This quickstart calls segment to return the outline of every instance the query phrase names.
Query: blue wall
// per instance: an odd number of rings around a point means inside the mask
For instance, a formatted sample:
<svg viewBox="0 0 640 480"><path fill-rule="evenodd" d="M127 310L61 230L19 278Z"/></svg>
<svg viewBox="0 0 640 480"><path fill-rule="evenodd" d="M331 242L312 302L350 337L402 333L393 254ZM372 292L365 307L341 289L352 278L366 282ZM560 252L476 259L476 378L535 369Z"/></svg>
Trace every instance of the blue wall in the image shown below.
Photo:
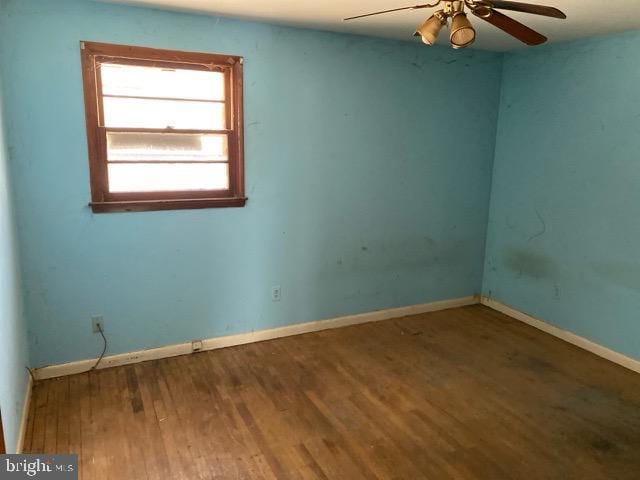
<svg viewBox="0 0 640 480"><path fill-rule="evenodd" d="M502 302L628 355L640 358L640 91L640 33L621 35L529 50L506 56L505 61L494 171L484 286L484 293Z"/></svg>
<svg viewBox="0 0 640 480"><path fill-rule="evenodd" d="M0 410L2 414L6 446L10 453L14 451L17 440L28 375L25 368L28 364L26 332L26 324L23 312L17 245L8 170L8 152L5 140L5 126L3 121L2 86L0 82ZM3 62L0 56L0 69Z"/></svg>
<svg viewBox="0 0 640 480"><path fill-rule="evenodd" d="M414 44L75 0L5 0L0 23L0 46L8 64L5 74L7 112L13 123L9 133L17 198L32 367L97 356L102 346L90 326L91 314L104 314L111 353L120 352L391 307L471 295L480 291L501 72L502 55L470 51L460 52ZM239 209L92 215L88 209L89 187L79 49L80 39L175 49L231 53L245 56L247 208ZM272 285L282 285L282 301L274 304L270 298Z"/></svg>

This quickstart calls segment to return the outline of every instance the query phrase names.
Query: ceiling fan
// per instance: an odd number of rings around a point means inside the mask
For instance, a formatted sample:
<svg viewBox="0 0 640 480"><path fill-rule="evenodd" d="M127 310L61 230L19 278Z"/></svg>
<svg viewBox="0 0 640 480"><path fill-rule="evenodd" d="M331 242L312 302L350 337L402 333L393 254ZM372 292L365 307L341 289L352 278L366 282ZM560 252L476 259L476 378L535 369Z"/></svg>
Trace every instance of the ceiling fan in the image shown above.
<svg viewBox="0 0 640 480"><path fill-rule="evenodd" d="M562 19L566 19L566 15L557 8L546 6L502 0L438 0L431 4L424 4L398 8L345 18L345 21L404 10L416 10L436 7L443 3L443 8L438 10L421 25L417 29L414 36L420 36L425 44L434 45L441 29L451 20L450 40L453 47L457 49L467 47L475 41L476 33L465 12L465 7L469 9L473 15L484 20L530 46L539 45L547 41L546 37L514 19L503 14L497 10L509 10Z"/></svg>

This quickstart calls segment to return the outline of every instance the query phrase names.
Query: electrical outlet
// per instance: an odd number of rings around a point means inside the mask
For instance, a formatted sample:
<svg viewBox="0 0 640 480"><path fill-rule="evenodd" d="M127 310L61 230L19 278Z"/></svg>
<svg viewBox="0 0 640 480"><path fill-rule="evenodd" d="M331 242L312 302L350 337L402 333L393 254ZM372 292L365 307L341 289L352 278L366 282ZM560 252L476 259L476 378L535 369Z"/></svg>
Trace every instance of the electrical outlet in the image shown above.
<svg viewBox="0 0 640 480"><path fill-rule="evenodd" d="M92 329L93 333L99 333L102 329L103 333L105 329L104 324L104 319L102 315L91 316L92 325Z"/></svg>
<svg viewBox="0 0 640 480"><path fill-rule="evenodd" d="M197 352L203 349L203 342L200 340L193 340L192 343L192 352Z"/></svg>
<svg viewBox="0 0 640 480"><path fill-rule="evenodd" d="M281 293L281 286L273 286L272 289L272 300L273 302L277 302L281 301L282 296Z"/></svg>

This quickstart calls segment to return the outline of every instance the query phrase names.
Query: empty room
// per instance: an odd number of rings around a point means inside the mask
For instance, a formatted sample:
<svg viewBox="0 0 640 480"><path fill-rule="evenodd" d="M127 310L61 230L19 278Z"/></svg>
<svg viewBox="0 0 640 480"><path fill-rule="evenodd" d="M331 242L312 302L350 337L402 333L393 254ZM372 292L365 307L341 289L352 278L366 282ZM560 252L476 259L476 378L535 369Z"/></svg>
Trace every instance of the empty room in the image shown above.
<svg viewBox="0 0 640 480"><path fill-rule="evenodd" d="M0 479L248 480L640 479L640 3L636 0L437 0L417 5L398 0L0 0Z"/></svg>

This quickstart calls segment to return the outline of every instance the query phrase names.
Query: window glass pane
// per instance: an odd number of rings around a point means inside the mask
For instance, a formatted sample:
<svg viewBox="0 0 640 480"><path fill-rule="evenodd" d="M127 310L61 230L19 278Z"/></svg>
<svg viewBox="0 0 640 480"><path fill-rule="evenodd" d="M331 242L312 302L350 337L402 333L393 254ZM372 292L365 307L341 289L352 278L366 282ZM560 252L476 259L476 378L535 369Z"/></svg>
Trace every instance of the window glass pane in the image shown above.
<svg viewBox="0 0 640 480"><path fill-rule="evenodd" d="M181 101L137 99L104 97L104 105L105 127L137 128L165 128L211 130L225 129L225 106L221 103L214 103Z"/></svg>
<svg viewBox="0 0 640 480"><path fill-rule="evenodd" d="M223 190L229 188L229 181L228 164L186 164L153 163L149 164L108 164L109 186L109 192L139 192L162 191L200 190Z"/></svg>
<svg viewBox="0 0 640 480"><path fill-rule="evenodd" d="M112 64L101 64L102 91L104 95L134 96L210 100L224 100L225 96L224 85L224 74L220 72L212 72L183 69L170 69Z"/></svg>
<svg viewBox="0 0 640 480"><path fill-rule="evenodd" d="M109 161L160 161L164 162L179 161L228 161L227 142L227 136L215 134L175 134L171 133L107 132L107 153Z"/></svg>

